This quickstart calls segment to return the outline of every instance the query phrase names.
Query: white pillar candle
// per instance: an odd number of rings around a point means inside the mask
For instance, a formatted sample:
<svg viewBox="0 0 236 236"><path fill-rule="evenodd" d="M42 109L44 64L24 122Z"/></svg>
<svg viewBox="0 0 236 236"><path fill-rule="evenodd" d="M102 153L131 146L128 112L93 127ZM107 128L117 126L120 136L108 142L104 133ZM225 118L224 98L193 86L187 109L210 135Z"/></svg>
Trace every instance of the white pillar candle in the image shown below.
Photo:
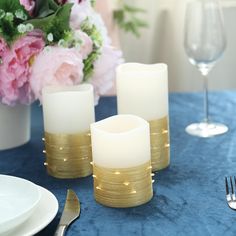
<svg viewBox="0 0 236 236"><path fill-rule="evenodd" d="M89 131L90 125L95 120L94 105L93 87L89 84L83 84L76 86L67 86L63 87L55 86L45 87L43 90L43 104L44 124L44 128L46 132L53 134L75 134L84 132Z"/></svg>
<svg viewBox="0 0 236 236"><path fill-rule="evenodd" d="M95 165L106 168L128 168L135 167L141 165L150 161L151 156L150 151L150 141L149 134L150 136L149 126L148 122L139 117L131 115L117 115L95 123L91 125L92 150L93 156L93 161Z"/></svg>
<svg viewBox="0 0 236 236"><path fill-rule="evenodd" d="M134 207L148 202L153 196L151 172L150 134L148 122L141 118L133 115L117 115L93 124L91 124L91 135L92 141L93 163L94 193L96 201L104 205L112 207Z"/></svg>
<svg viewBox="0 0 236 236"><path fill-rule="evenodd" d="M75 178L89 176L92 172L92 167L90 163L92 160L91 139L89 134L90 128L90 124L94 122L95 118L94 109L94 104L93 87L89 83L77 86L67 86L63 87L59 86L51 86L43 88L43 112L44 118L45 138L44 136L46 160L45 164L47 167L48 173L53 176L59 178Z"/></svg>
<svg viewBox="0 0 236 236"><path fill-rule="evenodd" d="M150 124L150 128L151 150L153 171L161 170L167 167L170 161L169 154L169 139L168 116L168 79L167 64L158 64L148 65L136 63L128 63L119 66L117 69L117 91L118 113L121 114L131 114L139 116L147 120Z"/></svg>
<svg viewBox="0 0 236 236"><path fill-rule="evenodd" d="M148 65L136 63L125 63L127 64L120 65L117 69L117 89L118 111L119 114L133 114L141 117L149 121L159 119L164 117L168 115L168 79L167 64L156 64Z"/></svg>

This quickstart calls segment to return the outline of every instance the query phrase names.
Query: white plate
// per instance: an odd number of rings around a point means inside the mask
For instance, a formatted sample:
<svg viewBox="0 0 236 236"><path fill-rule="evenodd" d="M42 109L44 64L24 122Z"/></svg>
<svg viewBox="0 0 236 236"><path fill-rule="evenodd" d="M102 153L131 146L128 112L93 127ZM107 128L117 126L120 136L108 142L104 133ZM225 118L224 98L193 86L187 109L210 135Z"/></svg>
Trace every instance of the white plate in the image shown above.
<svg viewBox="0 0 236 236"><path fill-rule="evenodd" d="M56 215L58 211L58 202L55 196L50 192L44 188L43 188L39 186L39 188L41 192L41 199L38 205L29 219L19 226L12 231L7 234L7 236L31 236L37 233L47 226L54 218Z"/></svg>
<svg viewBox="0 0 236 236"><path fill-rule="evenodd" d="M41 193L39 190L38 186L31 182L27 180L20 178L12 176L4 175L0 175L0 233L1 235L8 231L13 229L28 219L36 208L39 202L41 197Z"/></svg>

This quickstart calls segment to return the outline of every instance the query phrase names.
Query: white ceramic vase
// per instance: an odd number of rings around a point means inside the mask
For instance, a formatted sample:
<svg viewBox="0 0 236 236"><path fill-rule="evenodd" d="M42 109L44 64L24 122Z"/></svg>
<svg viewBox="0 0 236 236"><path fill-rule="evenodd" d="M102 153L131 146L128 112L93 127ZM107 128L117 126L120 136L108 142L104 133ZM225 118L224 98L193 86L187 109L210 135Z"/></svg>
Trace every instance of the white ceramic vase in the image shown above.
<svg viewBox="0 0 236 236"><path fill-rule="evenodd" d="M12 148L17 147L24 144L28 142L30 138L30 106L24 105L16 105L15 107L11 107L1 104L0 105L0 150L3 150Z"/></svg>

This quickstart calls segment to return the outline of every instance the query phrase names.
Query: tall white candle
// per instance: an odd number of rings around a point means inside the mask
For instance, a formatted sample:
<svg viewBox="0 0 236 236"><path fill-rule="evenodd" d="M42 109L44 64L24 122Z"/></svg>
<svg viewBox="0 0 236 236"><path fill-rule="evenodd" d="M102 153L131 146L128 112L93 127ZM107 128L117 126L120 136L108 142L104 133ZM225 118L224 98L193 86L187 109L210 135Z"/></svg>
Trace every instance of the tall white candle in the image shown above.
<svg viewBox="0 0 236 236"><path fill-rule="evenodd" d="M120 65L117 69L117 89L118 111L119 114L133 114L141 117L149 121L162 118L168 115L168 73L166 64L156 64L148 65L136 63L127 63Z"/></svg>
<svg viewBox="0 0 236 236"><path fill-rule="evenodd" d="M53 134L75 134L89 131L90 127L90 124L94 122L95 118L94 109L94 102L93 89L92 85L88 84L84 84L76 86L64 86L66 87L53 86L45 87L43 90L43 106L44 124L44 128L46 132Z"/></svg>
<svg viewBox="0 0 236 236"><path fill-rule="evenodd" d="M95 123L91 124L92 151L93 155L93 163L101 167L108 168L126 168L135 167L141 165L150 161L151 156L150 151L150 136L149 125L146 121L139 117L132 115L117 115Z"/></svg>

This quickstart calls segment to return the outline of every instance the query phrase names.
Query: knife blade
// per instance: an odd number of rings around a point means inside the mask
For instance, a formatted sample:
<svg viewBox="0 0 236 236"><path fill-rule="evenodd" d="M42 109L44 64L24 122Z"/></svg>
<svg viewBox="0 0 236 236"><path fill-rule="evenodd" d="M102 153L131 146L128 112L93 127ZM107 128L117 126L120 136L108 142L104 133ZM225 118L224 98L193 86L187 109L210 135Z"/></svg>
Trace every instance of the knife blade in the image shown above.
<svg viewBox="0 0 236 236"><path fill-rule="evenodd" d="M65 233L68 226L75 220L80 216L80 202L76 194L73 190L69 189L67 191L67 195L65 204L63 212L58 226L54 235L55 236L63 236Z"/></svg>

